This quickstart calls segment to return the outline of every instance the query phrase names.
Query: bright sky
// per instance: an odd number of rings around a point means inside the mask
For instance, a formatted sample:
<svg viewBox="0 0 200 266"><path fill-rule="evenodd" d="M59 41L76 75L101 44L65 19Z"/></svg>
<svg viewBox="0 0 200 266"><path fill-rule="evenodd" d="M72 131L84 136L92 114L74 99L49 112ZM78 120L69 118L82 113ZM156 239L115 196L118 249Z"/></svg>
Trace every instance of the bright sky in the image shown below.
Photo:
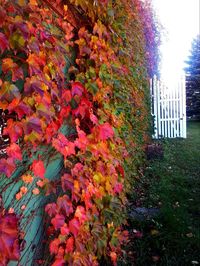
<svg viewBox="0 0 200 266"><path fill-rule="evenodd" d="M167 82L178 79L184 66L185 66L184 62L187 58L190 53L191 43L193 39L196 35L200 33L200 0L152 0L156 11L157 15L166 31L166 36L163 37L163 43L161 47L162 58L161 73L162 78Z"/></svg>

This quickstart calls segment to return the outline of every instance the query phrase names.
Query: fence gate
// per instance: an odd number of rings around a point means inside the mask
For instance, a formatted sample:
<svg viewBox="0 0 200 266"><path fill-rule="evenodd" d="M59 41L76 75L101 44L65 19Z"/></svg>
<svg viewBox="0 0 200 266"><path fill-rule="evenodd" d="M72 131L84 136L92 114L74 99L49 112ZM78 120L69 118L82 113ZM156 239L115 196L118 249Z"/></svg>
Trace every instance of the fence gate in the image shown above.
<svg viewBox="0 0 200 266"><path fill-rule="evenodd" d="M167 137L168 138L175 138L179 137L182 138L186 138L186 101L185 84L185 80L183 77L177 84L177 85L172 88L167 86L162 82L155 77L150 80L151 99L152 107L151 105L152 114L154 118L154 133L153 137L158 139L159 138Z"/></svg>

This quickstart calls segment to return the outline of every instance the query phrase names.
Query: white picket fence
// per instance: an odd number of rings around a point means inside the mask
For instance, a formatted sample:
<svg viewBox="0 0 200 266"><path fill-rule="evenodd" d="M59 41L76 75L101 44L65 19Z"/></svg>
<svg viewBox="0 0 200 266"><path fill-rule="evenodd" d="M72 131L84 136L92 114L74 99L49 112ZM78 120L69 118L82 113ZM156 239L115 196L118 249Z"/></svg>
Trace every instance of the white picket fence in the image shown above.
<svg viewBox="0 0 200 266"><path fill-rule="evenodd" d="M154 133L153 137L157 139L165 137L168 138L175 138L179 137L182 138L186 138L186 98L185 83L185 79L181 78L177 85L172 87L168 87L162 82L155 77L150 80L150 86L152 106L151 110L154 118Z"/></svg>

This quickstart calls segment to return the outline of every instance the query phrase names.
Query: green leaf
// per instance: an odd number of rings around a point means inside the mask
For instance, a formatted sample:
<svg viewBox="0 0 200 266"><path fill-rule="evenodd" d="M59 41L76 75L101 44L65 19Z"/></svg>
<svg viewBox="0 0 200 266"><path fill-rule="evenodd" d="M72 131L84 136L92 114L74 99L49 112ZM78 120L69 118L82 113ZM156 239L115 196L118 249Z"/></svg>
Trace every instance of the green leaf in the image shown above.
<svg viewBox="0 0 200 266"><path fill-rule="evenodd" d="M16 32L15 32L10 36L9 41L11 48L15 49L19 48L24 47L25 43L25 39L24 38L20 33Z"/></svg>

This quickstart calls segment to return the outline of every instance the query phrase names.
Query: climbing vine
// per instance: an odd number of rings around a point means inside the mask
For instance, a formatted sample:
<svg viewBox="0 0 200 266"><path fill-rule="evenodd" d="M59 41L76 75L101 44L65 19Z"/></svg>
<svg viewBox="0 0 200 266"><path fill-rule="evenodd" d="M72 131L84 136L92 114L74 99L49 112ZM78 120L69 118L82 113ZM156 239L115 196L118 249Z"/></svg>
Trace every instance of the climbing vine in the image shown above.
<svg viewBox="0 0 200 266"><path fill-rule="evenodd" d="M0 109L8 116L3 129L3 137L10 140L0 161L1 178L0 241L0 265L6 265L11 260L17 260L22 263L29 261L26 257L28 246L33 244L28 237L30 220L37 214L35 204L40 203L43 230L41 243L44 251L38 250L30 262L44 265L96 265L105 260L115 265L121 253L121 246L128 238L127 232L122 229L122 225L125 221L126 192L129 187L132 169L135 173L147 138L148 120L148 79L155 71L155 62L157 62L157 46L152 13L150 5L137 0L129 1L76 1L56 1L24 0L12 1L0 0Z"/></svg>

